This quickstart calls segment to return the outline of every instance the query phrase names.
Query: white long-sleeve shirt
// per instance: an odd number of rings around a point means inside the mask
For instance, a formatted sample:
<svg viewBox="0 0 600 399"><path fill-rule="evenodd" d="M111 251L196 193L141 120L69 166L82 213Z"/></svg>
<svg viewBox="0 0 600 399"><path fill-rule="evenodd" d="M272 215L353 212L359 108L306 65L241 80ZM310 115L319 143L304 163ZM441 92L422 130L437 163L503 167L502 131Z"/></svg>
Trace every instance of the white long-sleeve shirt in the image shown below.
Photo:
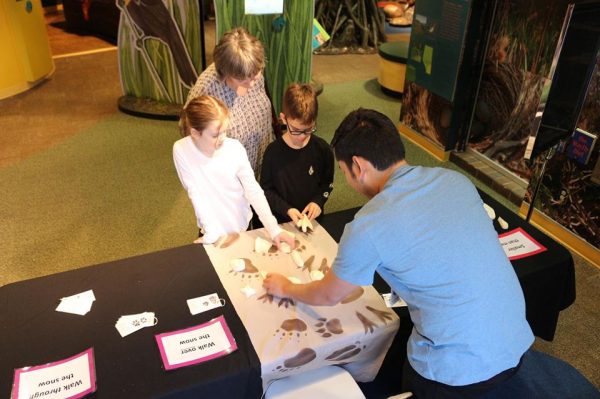
<svg viewBox="0 0 600 399"><path fill-rule="evenodd" d="M207 157L196 147L191 137L187 136L174 143L173 150L174 163L180 180L186 190L194 208L198 226L204 230L204 235L203 239L205 243L214 243L220 237L226 234L241 232L246 230L252 216L250 205L254 208L260 219L272 238L281 233L281 229L271 211L262 189L256 180L245 150L239 141L229 138L225 138L223 143L214 153L212 157Z"/></svg>

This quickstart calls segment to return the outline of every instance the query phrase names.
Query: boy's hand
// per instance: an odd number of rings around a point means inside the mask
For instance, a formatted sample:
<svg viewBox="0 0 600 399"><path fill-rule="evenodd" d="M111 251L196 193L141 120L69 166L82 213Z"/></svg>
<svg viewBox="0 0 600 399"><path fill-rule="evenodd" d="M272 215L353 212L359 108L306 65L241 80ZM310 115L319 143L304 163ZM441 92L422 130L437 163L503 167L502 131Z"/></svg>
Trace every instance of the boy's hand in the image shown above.
<svg viewBox="0 0 600 399"><path fill-rule="evenodd" d="M314 203L315 202L311 202L303 209L302 213L307 215L309 219L313 220L318 217L321 213L322 211L318 204Z"/></svg>
<svg viewBox="0 0 600 399"><path fill-rule="evenodd" d="M288 215L294 224L298 224L297 223L301 218L302 220L302 214L298 209L294 208L290 208L287 212Z"/></svg>

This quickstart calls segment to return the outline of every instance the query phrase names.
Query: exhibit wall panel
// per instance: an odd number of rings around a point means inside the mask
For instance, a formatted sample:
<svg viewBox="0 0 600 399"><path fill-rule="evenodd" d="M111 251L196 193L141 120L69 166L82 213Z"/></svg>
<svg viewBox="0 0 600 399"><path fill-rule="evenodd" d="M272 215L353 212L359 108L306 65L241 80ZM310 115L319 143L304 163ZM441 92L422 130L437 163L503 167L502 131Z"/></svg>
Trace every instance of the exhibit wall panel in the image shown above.
<svg viewBox="0 0 600 399"><path fill-rule="evenodd" d="M420 0L416 5L407 63L406 82L400 117L401 132L410 131L412 136L419 135L429 142L430 152L449 151L455 149L460 137L460 132L471 114L472 102L476 93L486 51L487 37L495 8L495 2L480 0L465 1L447 0L441 2L436 0Z"/></svg>

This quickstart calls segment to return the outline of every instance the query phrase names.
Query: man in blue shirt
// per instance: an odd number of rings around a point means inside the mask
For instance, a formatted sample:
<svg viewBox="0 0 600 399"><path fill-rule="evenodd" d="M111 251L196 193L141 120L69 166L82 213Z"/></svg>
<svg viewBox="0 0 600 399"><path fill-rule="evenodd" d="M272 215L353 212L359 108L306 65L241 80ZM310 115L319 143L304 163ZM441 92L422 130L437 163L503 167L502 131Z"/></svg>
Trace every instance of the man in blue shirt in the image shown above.
<svg viewBox="0 0 600 399"><path fill-rule="evenodd" d="M404 148L394 124L384 115L373 110L359 109L349 114L336 130L332 145L339 166L350 186L370 199L345 228L331 272L322 280L304 284L294 284L281 275L269 274L263 283L267 292L276 296L287 297L314 305L335 305L360 286L372 284L375 270L406 301L414 326L408 345L403 385L419 398L464 397L470 394L478 394L506 380L516 372L522 356L533 342L533 335L526 320L523 293L513 269L502 249L492 223L474 186L464 175L442 168L428 168L409 165L404 159Z"/></svg>

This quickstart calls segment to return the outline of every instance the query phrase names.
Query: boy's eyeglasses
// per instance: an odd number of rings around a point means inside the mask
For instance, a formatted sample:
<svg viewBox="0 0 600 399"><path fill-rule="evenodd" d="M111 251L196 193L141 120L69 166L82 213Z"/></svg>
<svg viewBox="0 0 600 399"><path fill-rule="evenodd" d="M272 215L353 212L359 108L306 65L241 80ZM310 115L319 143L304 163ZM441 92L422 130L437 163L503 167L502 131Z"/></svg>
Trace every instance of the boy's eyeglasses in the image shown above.
<svg viewBox="0 0 600 399"><path fill-rule="evenodd" d="M316 124L314 127L302 130L297 129L292 126L288 123L287 126L287 131L292 135L296 136L304 134L305 135L311 135L315 133L316 133L317 129Z"/></svg>

